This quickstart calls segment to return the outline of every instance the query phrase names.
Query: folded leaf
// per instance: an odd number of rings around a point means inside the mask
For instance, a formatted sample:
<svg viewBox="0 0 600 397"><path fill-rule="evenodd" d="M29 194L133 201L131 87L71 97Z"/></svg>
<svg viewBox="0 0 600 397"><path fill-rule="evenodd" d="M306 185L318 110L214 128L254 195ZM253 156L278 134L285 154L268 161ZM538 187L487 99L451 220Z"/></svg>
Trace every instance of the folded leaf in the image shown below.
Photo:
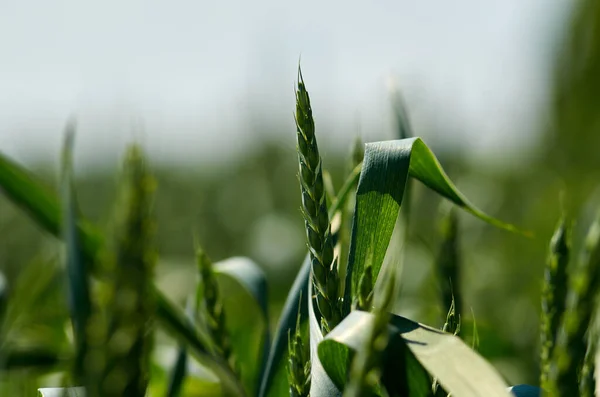
<svg viewBox="0 0 600 397"><path fill-rule="evenodd" d="M468 397L509 397L508 387L493 366L468 346L458 337L412 321L400 316L394 316L390 322L390 332L400 337L418 363L408 361L406 370L409 393L408 397L429 395L431 383L423 374L419 367L425 368L430 375L436 378L445 390L455 396ZM318 347L318 354L325 371L336 384L342 385L346 377L347 362L341 361L348 358L349 352L365 346L363 342L367 335L365 331L374 317L370 312L353 311L343 322L324 338ZM400 345L390 344L390 349L395 350L387 352L388 360L392 360L400 354L404 354ZM403 379L402 374L398 374L398 379Z"/></svg>

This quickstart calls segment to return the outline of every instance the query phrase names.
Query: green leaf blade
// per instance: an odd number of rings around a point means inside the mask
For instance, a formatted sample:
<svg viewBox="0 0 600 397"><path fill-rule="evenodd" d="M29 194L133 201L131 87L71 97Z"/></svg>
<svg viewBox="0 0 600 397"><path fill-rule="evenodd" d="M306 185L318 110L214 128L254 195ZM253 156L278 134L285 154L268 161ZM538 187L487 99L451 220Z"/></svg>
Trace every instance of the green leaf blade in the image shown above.
<svg viewBox="0 0 600 397"><path fill-rule="evenodd" d="M406 139L369 143L365 146L365 156L358 186L356 200L344 300L344 314L349 314L353 298L358 296L358 287L360 279L364 273L368 253L372 253L373 288L379 275L405 193L409 176L418 180L451 202L482 220L497 227L514 232L521 232L515 227L502 222L486 214L470 203L448 178L440 164L431 151L419 137Z"/></svg>

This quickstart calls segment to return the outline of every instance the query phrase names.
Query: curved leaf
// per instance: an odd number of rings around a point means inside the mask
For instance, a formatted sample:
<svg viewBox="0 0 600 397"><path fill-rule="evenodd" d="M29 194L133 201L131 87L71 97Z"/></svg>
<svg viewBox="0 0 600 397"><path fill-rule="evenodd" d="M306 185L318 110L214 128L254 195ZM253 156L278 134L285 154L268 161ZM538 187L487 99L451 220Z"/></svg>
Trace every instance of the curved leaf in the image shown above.
<svg viewBox="0 0 600 397"><path fill-rule="evenodd" d="M406 346L419 363L407 361L406 376L410 396L418 396L429 395L431 383L423 373L421 366L437 379L447 392L460 397L496 396L509 397L508 387L494 368L484 359L469 347L458 337L412 321L400 316L393 315L389 327L391 333L400 337L404 344L390 344L388 363L400 354L404 354L401 346ZM354 311L349 315L318 345L318 354L325 370L334 383L341 384L345 381L347 362L341 361L347 359L349 352L360 349L366 336L365 330L374 317L370 312Z"/></svg>
<svg viewBox="0 0 600 397"><path fill-rule="evenodd" d="M214 264L214 270L220 290L227 315L227 325L230 329L233 347L238 364L245 370L241 373L242 379L247 388L255 395L258 383L262 376L270 346L267 284L265 274L257 264L248 258L244 257L232 257ZM262 327L258 325L262 321ZM240 302L245 302L241 306Z"/></svg>
<svg viewBox="0 0 600 397"><path fill-rule="evenodd" d="M495 226L514 232L520 232L514 226L506 224L487 215L473 205L460 193L447 176L433 154L420 138L407 139L368 143L365 148L365 156L357 190L351 241L345 287L344 306L345 313L349 314L353 296L357 295L358 283L364 271L366 256L369 249L374 252L372 267L373 273L373 288L379 274L396 222L405 192L408 176L413 177L455 204L479 218Z"/></svg>

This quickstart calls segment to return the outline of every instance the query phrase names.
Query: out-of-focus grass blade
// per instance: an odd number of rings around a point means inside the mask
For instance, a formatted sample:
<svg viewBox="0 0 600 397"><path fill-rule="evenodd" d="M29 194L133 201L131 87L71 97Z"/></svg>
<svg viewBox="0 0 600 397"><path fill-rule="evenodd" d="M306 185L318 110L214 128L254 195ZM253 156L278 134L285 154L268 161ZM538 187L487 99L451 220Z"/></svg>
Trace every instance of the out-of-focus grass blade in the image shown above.
<svg viewBox="0 0 600 397"><path fill-rule="evenodd" d="M0 330L2 327L3 321L8 298L9 292L8 284L4 275L0 270ZM1 346L2 341L0 341Z"/></svg>
<svg viewBox="0 0 600 397"><path fill-rule="evenodd" d="M187 373L188 357L187 350L184 344L180 344L178 350L174 367L170 377L166 397L176 397L180 395ZM186 312L188 320L193 321L194 315L194 306L192 297L189 297L187 303Z"/></svg>
<svg viewBox="0 0 600 397"><path fill-rule="evenodd" d="M489 363L470 348L458 337L414 322L402 317L393 315L389 327L390 333L400 337L411 353L418 362L408 360L406 371L410 394L406 397L431 395L431 382L423 373L423 368L433 376L437 378L444 389L453 395L464 397L494 396L505 397L511 396L502 378ZM365 331L373 320L373 314L354 310L341 324L325 337L318 347L318 354L328 375L336 385L344 385L347 374L347 360L351 351L355 351L364 345L364 339L368 336ZM398 350L389 352L389 360L395 360L398 354L405 354L402 350L402 344L396 345L390 343L390 348Z"/></svg>
<svg viewBox="0 0 600 397"><path fill-rule="evenodd" d="M68 357L62 356L54 351L38 349L18 349L4 348L0 360L0 369L5 371L26 369L24 370L47 371L57 369L57 366L62 366L68 362Z"/></svg>
<svg viewBox="0 0 600 397"><path fill-rule="evenodd" d="M63 236L66 248L66 266L68 278L68 298L76 349L74 367L73 366L75 378L78 382L82 382L84 364L87 348L86 328L91 311L91 303L88 271L86 263L82 257L74 203L74 189L72 181L72 154L75 135L74 127L71 123L67 128L63 150L62 169L63 227Z"/></svg>
<svg viewBox="0 0 600 397"><path fill-rule="evenodd" d="M169 397L175 397L179 396L184 382L187 369L187 352L184 346L180 344L178 351L174 367L171 375L167 393L166 396Z"/></svg>
<svg viewBox="0 0 600 397"><path fill-rule="evenodd" d="M0 190L14 203L18 206L47 231L56 236L61 236L61 225L62 211L56 194L29 172L8 157L0 153ZM94 258L102 244L102 236L88 224L79 220L78 224L84 256L88 258Z"/></svg>
<svg viewBox="0 0 600 397"><path fill-rule="evenodd" d="M229 331L232 339L232 343L239 366L245 370L241 373L242 380L247 387L254 395L257 391L264 370L270 347L267 282L264 272L255 262L245 257L232 257L214 264L214 271L221 290L226 311L229 315L227 325L231 327ZM248 302L241 307L239 302ZM256 308L251 302L256 302Z"/></svg>
<svg viewBox="0 0 600 397"><path fill-rule="evenodd" d="M259 393L259 397L274 396L280 396L284 393L289 393L287 377L287 371L285 371L285 365L288 346L288 330L293 333L295 331L300 295L304 296L308 296L308 283L310 272L310 265L309 256L307 255L299 272L288 294L274 335L273 340L261 382ZM355 167L344 183L335 200L329 209L329 214L334 214L343 206L351 191L352 187L360 175L362 163ZM301 324L305 322L308 314L307 305L302 305L300 314L301 320Z"/></svg>
<svg viewBox="0 0 600 397"><path fill-rule="evenodd" d="M373 250L374 254L372 266L374 287L384 259L405 193L405 188L409 176L415 178L448 200L479 218L495 226L514 232L520 232L514 226L506 224L487 215L473 205L460 193L449 179L433 154L420 138L407 139L370 143L366 145L362 170L358 184L350 250L344 297L344 313L349 314L353 296L357 296L359 281L364 272L366 254L368 250Z"/></svg>
<svg viewBox="0 0 600 397"><path fill-rule="evenodd" d="M85 397L86 395L85 389L82 387L74 387L70 388L44 388L38 389L38 397Z"/></svg>
<svg viewBox="0 0 600 397"><path fill-rule="evenodd" d="M62 212L56 195L46 188L27 171L4 155L0 153L0 187L7 197L22 208L41 226L55 236L60 237ZM224 387L229 389L234 395L244 395L244 391L239 388L239 384L230 372L222 368L223 363L213 364L216 360L206 354L207 339L202 337L186 319L179 309L170 303L159 289L153 288L156 301L157 319L178 341L186 343L191 349L191 353L221 376L223 376ZM104 243L102 235L90 225L80 220L78 224L78 230L83 251L83 258L91 263L98 253Z"/></svg>

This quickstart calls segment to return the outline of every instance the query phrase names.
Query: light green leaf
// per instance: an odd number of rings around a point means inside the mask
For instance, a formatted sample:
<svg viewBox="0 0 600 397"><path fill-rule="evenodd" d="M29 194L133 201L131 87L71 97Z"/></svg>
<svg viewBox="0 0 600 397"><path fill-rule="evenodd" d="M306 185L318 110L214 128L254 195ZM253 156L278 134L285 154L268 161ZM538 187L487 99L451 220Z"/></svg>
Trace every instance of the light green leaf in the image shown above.
<svg viewBox="0 0 600 397"><path fill-rule="evenodd" d="M232 257L214 264L214 270L227 316L226 323L230 333L233 349L239 366L244 369L241 374L242 380L247 389L255 394L262 374L270 346L269 331L267 282L263 271L255 262L245 257Z"/></svg>
<svg viewBox="0 0 600 397"><path fill-rule="evenodd" d="M41 397L85 397L86 395L85 389L82 387L72 387L70 388L42 388L38 389L38 396Z"/></svg>
<svg viewBox="0 0 600 397"><path fill-rule="evenodd" d="M374 252L372 267L373 273L373 288L379 274L402 203L408 178L410 176L418 180L448 200L479 218L495 226L514 232L520 232L517 228L490 217L470 203L456 188L447 176L433 154L420 138L405 139L370 143L366 145L362 170L358 184L345 290L344 303L345 314L349 313L353 298L357 295L359 281L364 272L366 256L369 249Z"/></svg>
<svg viewBox="0 0 600 397"><path fill-rule="evenodd" d="M425 368L430 375L436 377L445 390L455 396L468 397L509 397L507 386L499 374L488 362L469 347L458 337L398 316L393 316L390 322L390 333L399 336L419 363L407 361L406 374L410 396L429 396L431 383L419 367ZM335 384L342 385L346 378L348 352L364 347L365 329L368 329L374 317L370 312L354 311L325 337L318 347L318 354L325 370ZM397 358L399 354L404 354L401 349L402 344L390 344L391 351L387 352L388 360ZM403 379L403 374L397 374L399 379Z"/></svg>

